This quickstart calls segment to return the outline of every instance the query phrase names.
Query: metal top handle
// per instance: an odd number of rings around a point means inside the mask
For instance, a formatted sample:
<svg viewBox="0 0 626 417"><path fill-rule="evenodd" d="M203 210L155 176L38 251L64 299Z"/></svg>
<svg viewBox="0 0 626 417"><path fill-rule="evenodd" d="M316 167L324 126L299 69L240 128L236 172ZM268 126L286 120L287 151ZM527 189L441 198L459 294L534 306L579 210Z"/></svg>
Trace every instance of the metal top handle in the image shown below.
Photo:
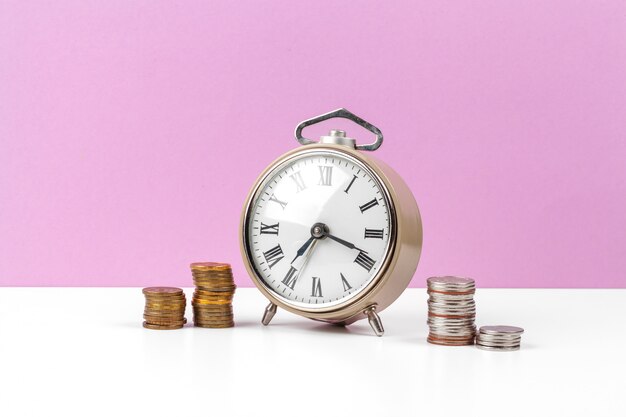
<svg viewBox="0 0 626 417"><path fill-rule="evenodd" d="M361 145L356 145L356 150L373 151L379 148L383 141L383 134L378 128L344 108L340 108L330 112L301 122L295 129L295 136L299 143L303 145L312 144L317 142L302 136L302 130L306 127L333 118L344 118L352 121L368 130L376 135L376 140L372 143Z"/></svg>

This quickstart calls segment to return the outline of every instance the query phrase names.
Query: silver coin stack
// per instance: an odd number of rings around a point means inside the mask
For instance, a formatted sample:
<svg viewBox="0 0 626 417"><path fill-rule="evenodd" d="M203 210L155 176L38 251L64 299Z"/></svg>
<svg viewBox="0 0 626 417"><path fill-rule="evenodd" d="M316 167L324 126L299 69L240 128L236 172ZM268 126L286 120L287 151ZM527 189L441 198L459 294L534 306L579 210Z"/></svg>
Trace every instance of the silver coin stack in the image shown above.
<svg viewBox="0 0 626 417"><path fill-rule="evenodd" d="M428 324L430 329L427 341L434 344L452 346L470 345L474 343L476 328L474 323L476 312L476 306L473 298L475 291L475 283L473 279L450 276L443 277L432 277L427 279L427 290L429 295L428 304Z"/></svg>
<svg viewBox="0 0 626 417"><path fill-rule="evenodd" d="M524 331L522 328L511 326L484 326L480 327L476 340L477 347L486 350L509 351L519 350L521 342L521 336Z"/></svg>

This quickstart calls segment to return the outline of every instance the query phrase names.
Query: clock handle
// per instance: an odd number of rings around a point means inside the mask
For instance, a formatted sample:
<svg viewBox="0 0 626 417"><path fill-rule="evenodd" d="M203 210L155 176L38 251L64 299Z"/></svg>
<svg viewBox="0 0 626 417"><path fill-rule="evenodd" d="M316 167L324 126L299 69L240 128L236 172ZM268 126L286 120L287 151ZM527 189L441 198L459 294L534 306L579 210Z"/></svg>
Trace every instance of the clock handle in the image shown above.
<svg viewBox="0 0 626 417"><path fill-rule="evenodd" d="M266 307L261 323L266 326L269 324L276 313L277 309L276 305L270 302L268 306Z"/></svg>
<svg viewBox="0 0 626 417"><path fill-rule="evenodd" d="M356 145L356 150L373 151L379 148L383 141L383 135L380 129L344 108L341 108L304 121L297 126L295 130L295 136L298 142L303 145L317 143L316 141L303 137L302 132L305 127L333 118L344 118L352 121L368 130L376 135L376 140L372 143L361 145Z"/></svg>
<svg viewBox="0 0 626 417"><path fill-rule="evenodd" d="M380 317L376 312L376 305L373 305L364 310L364 314L366 314L368 318L369 323L373 330L376 336L382 337L384 333L384 328L381 321Z"/></svg>

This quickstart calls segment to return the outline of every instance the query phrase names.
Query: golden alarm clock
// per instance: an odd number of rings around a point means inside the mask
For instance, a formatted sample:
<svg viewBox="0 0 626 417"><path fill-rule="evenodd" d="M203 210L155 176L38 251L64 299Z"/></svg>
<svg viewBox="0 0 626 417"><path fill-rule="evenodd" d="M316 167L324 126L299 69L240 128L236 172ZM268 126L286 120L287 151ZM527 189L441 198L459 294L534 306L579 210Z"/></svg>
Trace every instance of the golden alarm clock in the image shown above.
<svg viewBox="0 0 626 417"><path fill-rule="evenodd" d="M303 121L296 127L295 136L301 146L279 157L262 172L247 197L241 218L240 243L244 263L254 283L270 302L263 315L262 324L268 325L279 307L310 319L345 325L367 317L378 337L385 333L379 313L396 300L408 285L417 268L422 246L422 225L419 210L412 193L401 177L387 165L369 155L382 145L383 135L379 129L343 108ZM332 130L318 142L302 137L304 127L332 118L346 118L374 133L377 139L371 144L358 144L342 130Z"/></svg>

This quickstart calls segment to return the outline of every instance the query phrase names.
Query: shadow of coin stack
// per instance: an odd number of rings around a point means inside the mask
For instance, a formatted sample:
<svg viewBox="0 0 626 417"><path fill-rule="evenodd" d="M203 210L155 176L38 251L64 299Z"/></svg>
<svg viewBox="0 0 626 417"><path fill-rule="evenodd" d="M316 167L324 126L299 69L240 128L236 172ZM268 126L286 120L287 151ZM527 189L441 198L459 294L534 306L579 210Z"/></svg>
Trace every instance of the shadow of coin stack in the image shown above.
<svg viewBox="0 0 626 417"><path fill-rule="evenodd" d="M145 297L145 303L143 327L155 330L169 330L182 328L186 322L184 315L186 306L186 298L182 289L171 287L149 287L142 290Z"/></svg>
<svg viewBox="0 0 626 417"><path fill-rule="evenodd" d="M427 290L429 295L428 304L428 324L430 329L427 341L434 344L451 346L470 345L474 344L476 329L475 323L476 307L473 297L475 292L475 283L473 279L448 276L443 277L432 277L427 279Z"/></svg>
<svg viewBox="0 0 626 417"><path fill-rule="evenodd" d="M226 263L204 262L192 263L190 266L192 273L194 283L196 288L193 295L192 304L194 315L194 324L197 327L210 328L226 328L234 326L234 322L232 305L232 301L236 287L233 278L232 270L230 265Z"/></svg>

